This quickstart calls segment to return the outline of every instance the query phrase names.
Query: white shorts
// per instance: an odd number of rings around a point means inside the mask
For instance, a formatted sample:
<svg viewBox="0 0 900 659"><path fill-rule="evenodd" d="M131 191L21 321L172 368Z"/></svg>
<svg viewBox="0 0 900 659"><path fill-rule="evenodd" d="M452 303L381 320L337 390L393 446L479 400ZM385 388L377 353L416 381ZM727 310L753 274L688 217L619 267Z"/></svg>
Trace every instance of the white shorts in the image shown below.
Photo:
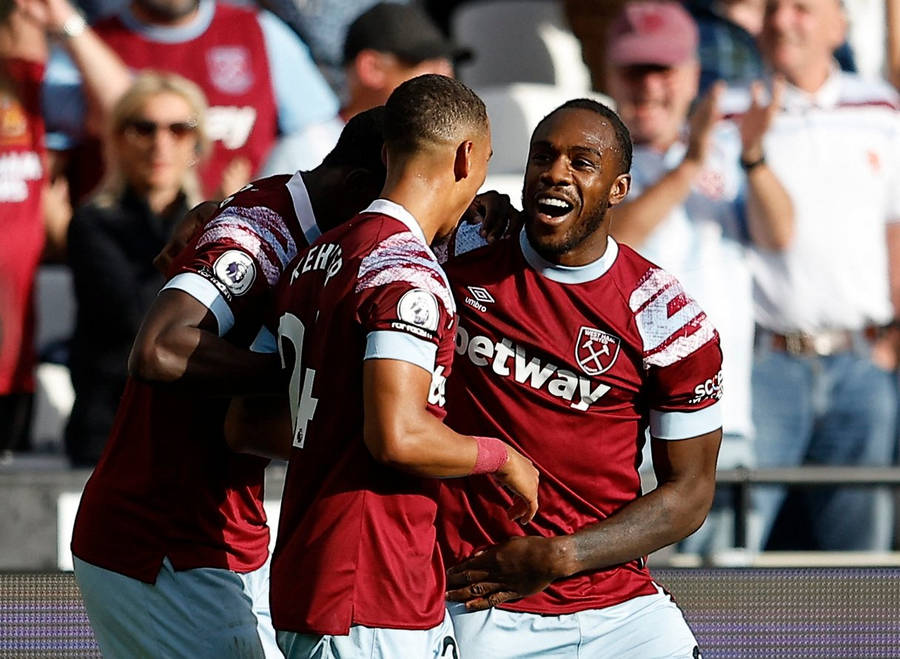
<svg viewBox="0 0 900 659"><path fill-rule="evenodd" d="M429 630L413 630L374 628L357 625L352 626L347 636L331 635L321 636L282 631L277 632L278 641L287 659L460 659L450 615L445 615L444 622Z"/></svg>
<svg viewBox="0 0 900 659"><path fill-rule="evenodd" d="M700 655L697 643L680 610L670 597L660 590L658 594L637 597L625 602L601 609L592 609L564 615L544 615L509 611L495 608L476 612L466 612L462 604L454 603L448 606L459 643L461 659L698 659Z"/></svg>
<svg viewBox="0 0 900 659"><path fill-rule="evenodd" d="M166 557L154 585L91 564L74 557L75 574L96 639L103 655L118 658L170 657L228 659L234 658L277 659L283 657L275 641L268 604L268 562L253 572L242 574L219 568L204 568L176 571Z"/></svg>

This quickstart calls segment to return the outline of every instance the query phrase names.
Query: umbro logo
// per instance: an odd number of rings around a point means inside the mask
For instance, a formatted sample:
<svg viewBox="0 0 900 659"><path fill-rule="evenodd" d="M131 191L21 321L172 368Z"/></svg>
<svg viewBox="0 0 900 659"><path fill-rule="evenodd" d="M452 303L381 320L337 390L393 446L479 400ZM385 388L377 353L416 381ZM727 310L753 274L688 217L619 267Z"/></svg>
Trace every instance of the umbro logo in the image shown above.
<svg viewBox="0 0 900 659"><path fill-rule="evenodd" d="M493 303L496 301L487 290L481 287L475 286L466 287L473 297L466 296L464 302L468 305L484 313L488 310L484 303Z"/></svg>
<svg viewBox="0 0 900 659"><path fill-rule="evenodd" d="M472 295L478 302L485 303L493 303L496 301L487 290L481 287L475 286L469 286L468 289Z"/></svg>

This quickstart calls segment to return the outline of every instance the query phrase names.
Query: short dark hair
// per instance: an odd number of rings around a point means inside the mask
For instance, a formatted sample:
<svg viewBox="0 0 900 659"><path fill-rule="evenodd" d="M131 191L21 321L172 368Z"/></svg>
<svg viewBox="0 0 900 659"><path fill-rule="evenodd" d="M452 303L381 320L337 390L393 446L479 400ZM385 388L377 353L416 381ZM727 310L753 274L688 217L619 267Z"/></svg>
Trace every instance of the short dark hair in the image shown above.
<svg viewBox="0 0 900 659"><path fill-rule="evenodd" d="M335 146L323 159L322 166L329 167L338 167L363 168L384 179L386 171L382 156L382 150L384 142L384 124L385 110L384 106L377 106L354 115L345 125Z"/></svg>
<svg viewBox="0 0 900 659"><path fill-rule="evenodd" d="M581 109L593 112L610 121L615 133L617 144L617 149L620 153L620 163L621 169L620 174L627 174L630 170L632 159L632 142L629 131L616 112L607 106L595 100L587 98L578 98L567 101L549 113L538 124L537 129L558 112L570 109Z"/></svg>
<svg viewBox="0 0 900 659"><path fill-rule="evenodd" d="M4 24L9 18L16 6L15 0L0 0L0 24Z"/></svg>
<svg viewBox="0 0 900 659"><path fill-rule="evenodd" d="M384 130L385 143L389 148L408 153L424 145L447 143L459 138L462 129L469 128L486 132L488 127L487 112L483 101L469 87L454 79L436 74L427 74L410 79L398 86L392 93L385 104L386 108Z"/></svg>

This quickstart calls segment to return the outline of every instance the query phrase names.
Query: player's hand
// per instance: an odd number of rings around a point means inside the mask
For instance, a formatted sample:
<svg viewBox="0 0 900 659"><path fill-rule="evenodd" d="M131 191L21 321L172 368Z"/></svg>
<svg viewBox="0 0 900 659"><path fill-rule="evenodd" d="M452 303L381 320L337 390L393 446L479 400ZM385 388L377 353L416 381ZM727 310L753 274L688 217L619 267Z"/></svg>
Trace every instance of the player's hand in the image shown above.
<svg viewBox="0 0 900 659"><path fill-rule="evenodd" d="M542 591L554 580L564 575L555 571L558 538L549 538L537 536L521 536L512 538L501 544L492 546L457 565L447 571L447 600L465 603L467 610L473 611L486 609L514 599L518 599Z"/></svg>
<svg viewBox="0 0 900 659"><path fill-rule="evenodd" d="M521 227L522 222L520 213L511 203L509 196L495 191L489 191L477 195L461 219L470 224L481 224L480 233L491 243L505 236L516 233Z"/></svg>
<svg viewBox="0 0 900 659"><path fill-rule="evenodd" d="M193 237L197 231L205 225L218 209L218 203L213 201L205 201L192 208L176 225L169 240L153 261L154 268L166 275L172 262Z"/></svg>
<svg viewBox="0 0 900 659"><path fill-rule="evenodd" d="M530 460L507 444L508 461L493 475L501 484L515 495L514 503L508 512L509 520L517 520L522 524L526 524L532 520L538 509L538 493L539 473Z"/></svg>

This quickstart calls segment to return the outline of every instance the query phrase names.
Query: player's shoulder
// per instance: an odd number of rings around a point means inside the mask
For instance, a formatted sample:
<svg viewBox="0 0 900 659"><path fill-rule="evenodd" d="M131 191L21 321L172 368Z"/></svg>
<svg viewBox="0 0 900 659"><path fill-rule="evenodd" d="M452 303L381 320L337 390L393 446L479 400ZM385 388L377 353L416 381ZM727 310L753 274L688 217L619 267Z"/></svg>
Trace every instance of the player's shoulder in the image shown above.
<svg viewBox="0 0 900 659"><path fill-rule="evenodd" d="M456 248L454 256L448 259L444 266L448 276L452 281L455 277L477 273L493 271L504 262L504 255L511 253L516 248L517 240L516 236L505 236L500 239L489 243L482 239L476 243L466 246L462 249ZM477 232L479 227L475 226L472 231ZM460 236L456 236L458 241Z"/></svg>
<svg viewBox="0 0 900 659"><path fill-rule="evenodd" d="M616 285L628 310L641 341L645 365L660 367L668 366L688 357L710 344L718 342L718 335L711 321L697 302L685 289L677 277L642 256L626 245L620 245L618 257L610 272L614 275Z"/></svg>
<svg viewBox="0 0 900 659"><path fill-rule="evenodd" d="M376 212L364 212L352 220L346 234L359 262L355 291L360 292L385 286L396 286L425 289L440 300L448 313L455 314L455 307L445 274L434 254L421 235L402 221L392 215Z"/></svg>

